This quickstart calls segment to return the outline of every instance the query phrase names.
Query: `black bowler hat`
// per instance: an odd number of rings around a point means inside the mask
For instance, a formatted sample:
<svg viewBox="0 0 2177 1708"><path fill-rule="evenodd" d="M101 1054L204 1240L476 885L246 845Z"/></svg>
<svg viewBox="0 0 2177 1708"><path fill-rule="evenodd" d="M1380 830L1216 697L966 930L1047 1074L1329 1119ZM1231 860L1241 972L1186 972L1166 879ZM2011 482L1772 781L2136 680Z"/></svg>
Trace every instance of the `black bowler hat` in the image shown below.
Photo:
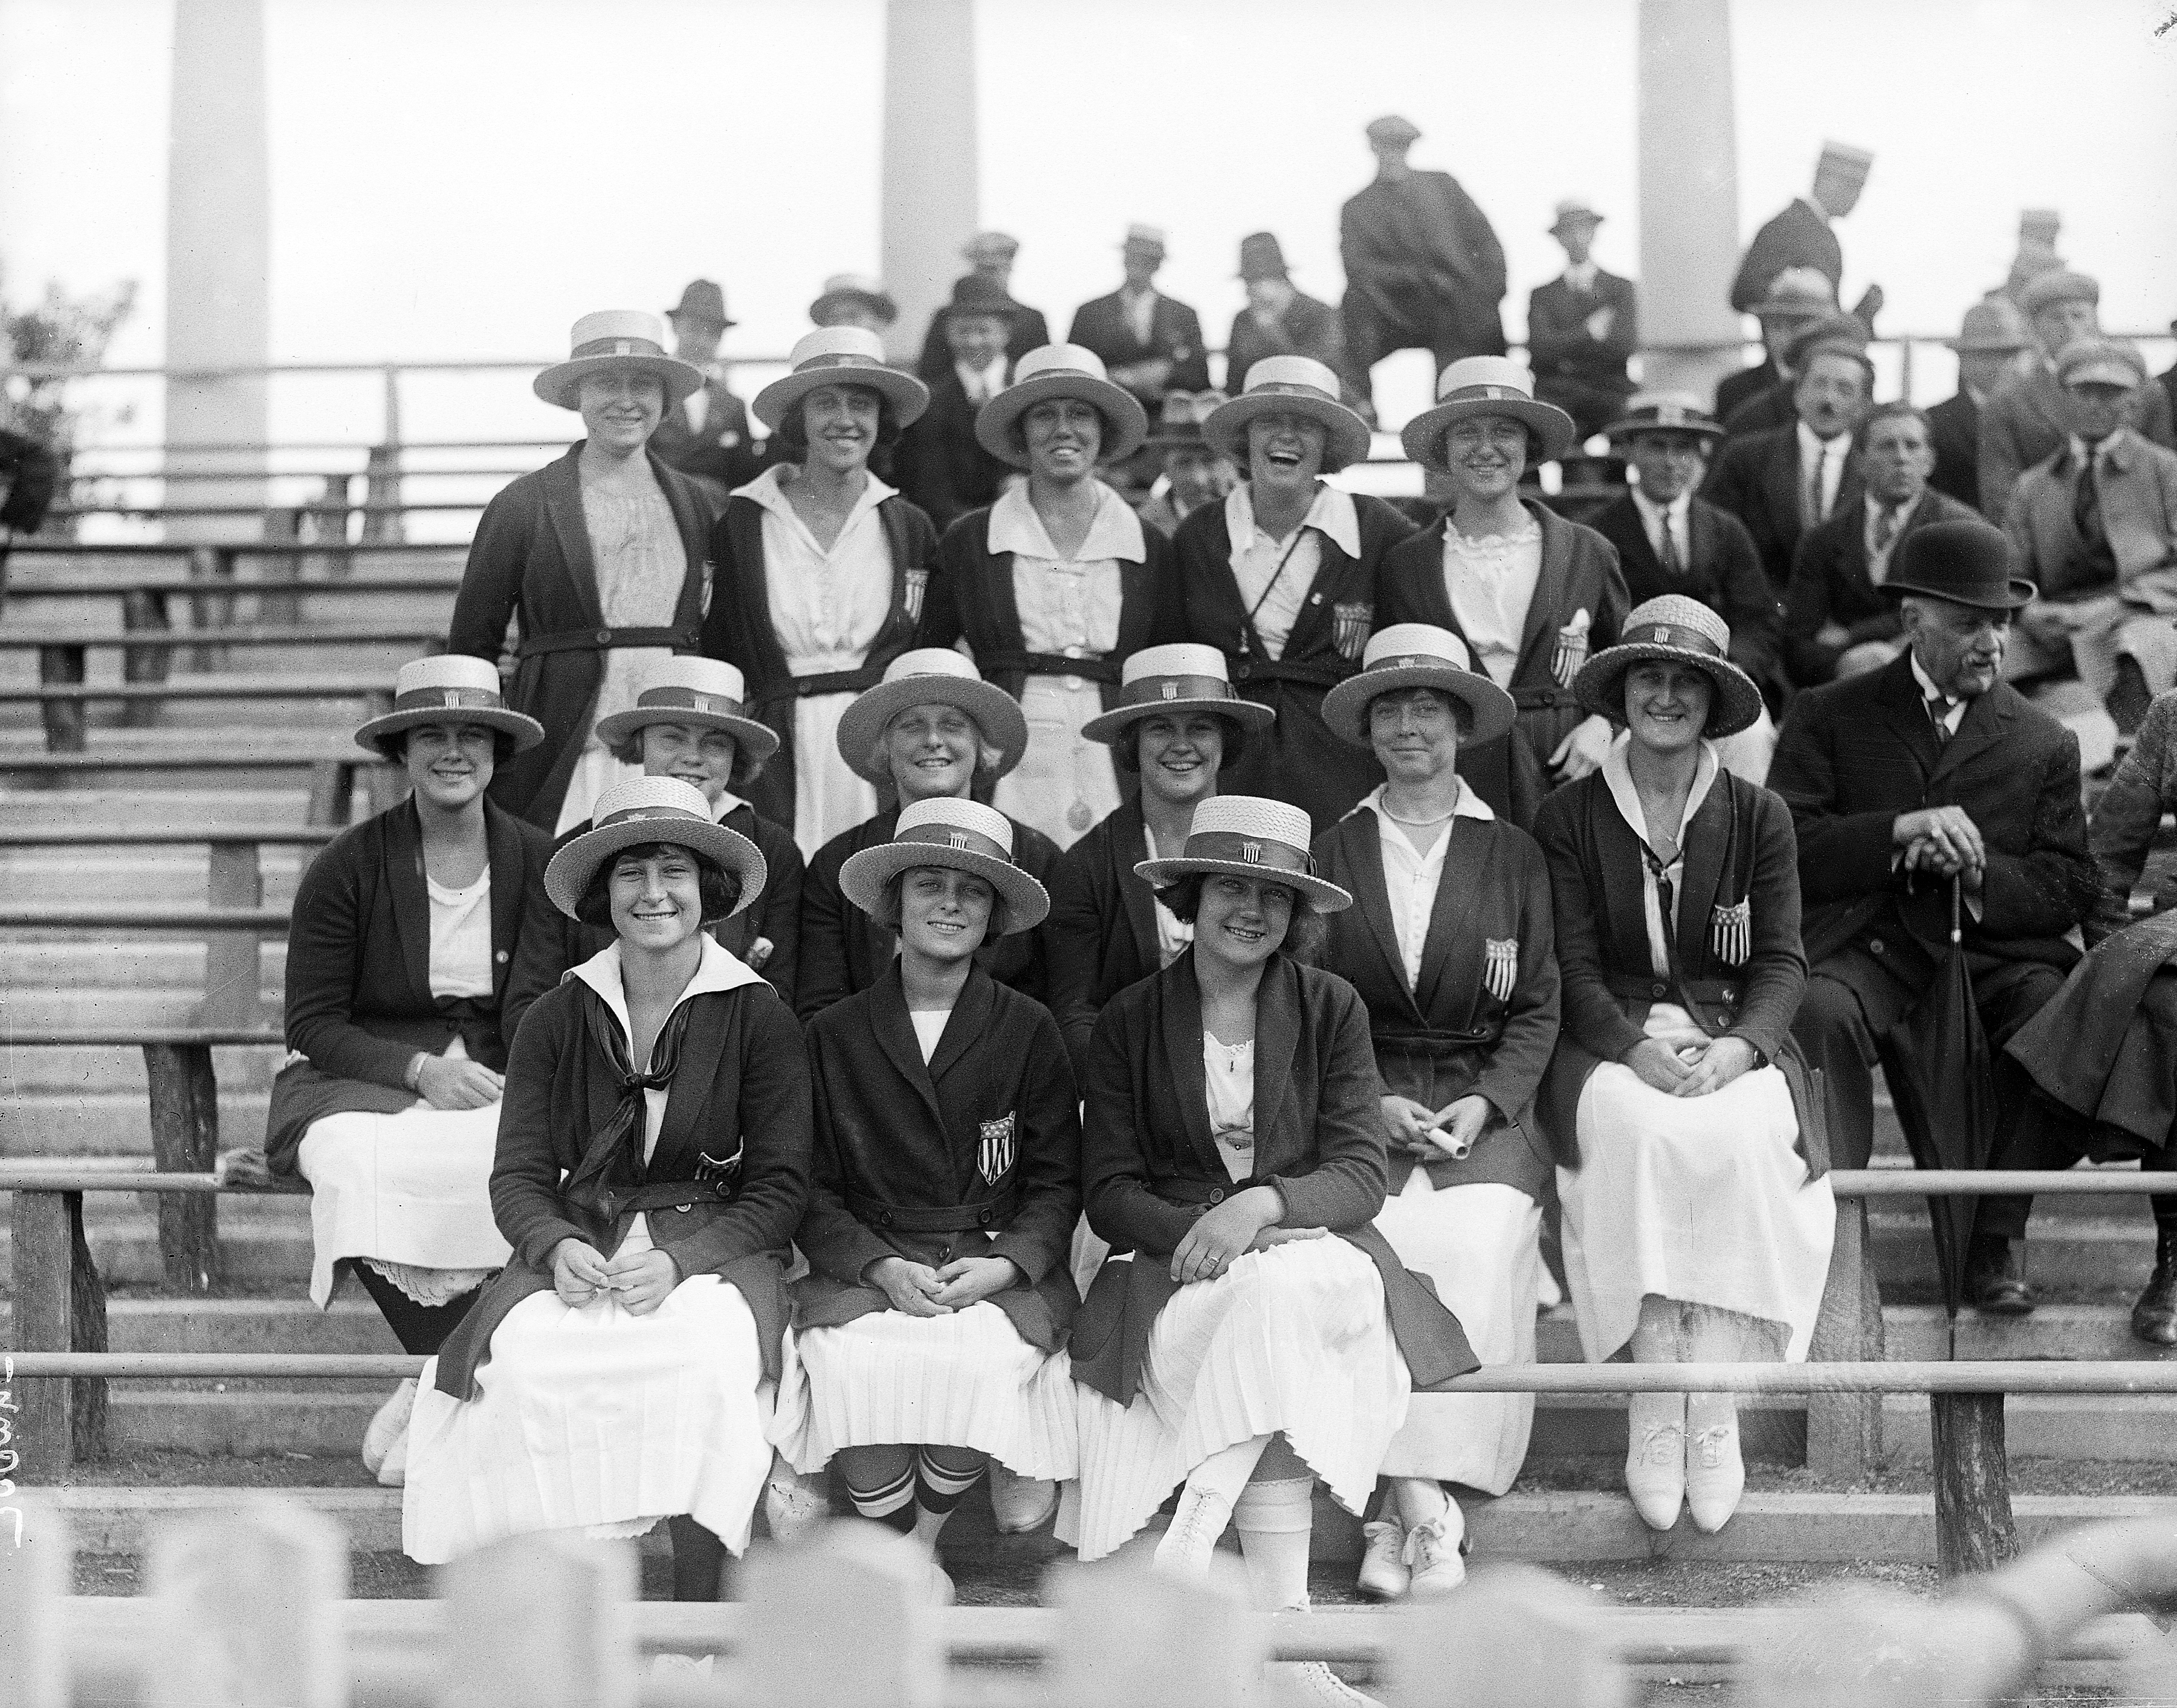
<svg viewBox="0 0 2177 1708"><path fill-rule="evenodd" d="M1980 609L2015 610L2030 603L2038 593L2033 582L2014 576L2011 545L2004 532L1977 518L1934 523L1906 534L1881 589L1888 596L1923 595Z"/></svg>

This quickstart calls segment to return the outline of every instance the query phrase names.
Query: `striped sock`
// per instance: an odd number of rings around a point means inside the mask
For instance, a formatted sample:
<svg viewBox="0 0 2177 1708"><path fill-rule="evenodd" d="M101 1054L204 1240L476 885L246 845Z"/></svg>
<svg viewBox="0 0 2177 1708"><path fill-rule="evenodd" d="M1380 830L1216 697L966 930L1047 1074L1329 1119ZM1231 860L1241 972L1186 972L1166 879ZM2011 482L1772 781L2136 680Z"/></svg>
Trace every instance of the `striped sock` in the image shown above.
<svg viewBox="0 0 2177 1708"><path fill-rule="evenodd" d="M983 1475L988 1460L983 1454L968 1449L932 1448L925 1445L918 1449L914 1472L916 1503L928 1512L949 1515L964 1495Z"/></svg>
<svg viewBox="0 0 2177 1708"><path fill-rule="evenodd" d="M912 1462L895 1477L870 1488L858 1487L850 1479L848 1483L848 1495L857 1514L864 1519L886 1525L903 1535L913 1531L915 1521L916 1473Z"/></svg>

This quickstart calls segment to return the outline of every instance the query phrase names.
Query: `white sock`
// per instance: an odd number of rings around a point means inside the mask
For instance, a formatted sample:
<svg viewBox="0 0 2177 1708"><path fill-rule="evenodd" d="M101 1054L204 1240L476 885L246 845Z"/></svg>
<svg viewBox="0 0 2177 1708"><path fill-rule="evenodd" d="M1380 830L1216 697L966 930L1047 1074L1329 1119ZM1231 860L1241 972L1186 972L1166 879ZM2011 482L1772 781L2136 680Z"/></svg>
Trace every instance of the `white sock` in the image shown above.
<svg viewBox="0 0 2177 1708"><path fill-rule="evenodd" d="M1405 1526L1413 1529L1443 1516L1451 1503L1441 1484L1432 1479L1401 1477L1393 1479L1393 1495Z"/></svg>
<svg viewBox="0 0 2177 1708"><path fill-rule="evenodd" d="M1307 1581L1313 1477L1247 1483L1234 1505L1233 1520L1238 1529L1253 1600L1258 1608L1271 1612L1306 1608L1308 1605Z"/></svg>
<svg viewBox="0 0 2177 1708"><path fill-rule="evenodd" d="M1195 1579L1206 1574L1217 1543L1233 1513L1235 1503L1272 1438L1267 1435L1242 1441L1209 1456L1190 1473L1172 1520L1155 1551L1155 1563L1160 1569Z"/></svg>

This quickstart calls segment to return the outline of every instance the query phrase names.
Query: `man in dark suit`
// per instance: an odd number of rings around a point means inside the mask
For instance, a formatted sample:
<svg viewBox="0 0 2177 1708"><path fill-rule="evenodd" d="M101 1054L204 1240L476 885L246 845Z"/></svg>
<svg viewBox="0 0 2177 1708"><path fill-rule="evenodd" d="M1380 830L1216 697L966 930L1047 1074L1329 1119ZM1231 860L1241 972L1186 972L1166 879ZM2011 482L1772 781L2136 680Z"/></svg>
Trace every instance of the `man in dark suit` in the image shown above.
<svg viewBox="0 0 2177 1708"><path fill-rule="evenodd" d="M727 494L761 473L765 458L751 435L745 405L727 385L724 368L717 357L724 332L735 323L728 317L722 288L714 281L698 278L685 287L679 305L666 314L674 335L676 355L705 372L705 385L676 407L667 407L648 448L663 461L701 482L714 510L722 509Z"/></svg>
<svg viewBox="0 0 2177 1708"><path fill-rule="evenodd" d="M14 534L31 535L41 526L60 483L61 461L37 440L19 433L0 428L0 590L4 592L8 539Z"/></svg>
<svg viewBox="0 0 2177 1708"><path fill-rule="evenodd" d="M1019 308L1002 290L979 276L969 275L956 284L945 329L953 357L950 368L932 384L930 407L902 434L894 455L899 487L908 499L927 513L941 533L958 516L995 502L1011 469L979 445L974 428L979 410L1011 378L1007 336Z"/></svg>
<svg viewBox="0 0 2177 1708"><path fill-rule="evenodd" d="M1764 360L1756 366L1726 376L1717 385L1713 413L1729 437L1731 418L1745 403L1775 391L1788 400L1791 383L1783 353L1793 338L1809 325L1836 316L1835 291L1829 279L1810 268L1787 269L1773 281L1768 296L1749 310L1760 320L1765 350Z"/></svg>
<svg viewBox="0 0 2177 1708"><path fill-rule="evenodd" d="M1833 294L1841 287L1842 252L1831 223L1849 215L1858 202L1871 167L1873 155L1864 150L1833 142L1825 143L1809 194L1796 199L1756 232L1730 287L1730 306L1745 313L1766 297L1776 277L1787 268L1809 266L1829 279ZM1870 326L1884 300L1880 286L1870 285L1852 312Z"/></svg>
<svg viewBox="0 0 2177 1708"><path fill-rule="evenodd" d="M960 252L974 270L969 276L996 287L998 294L1010 300L1010 278L1019 248L1017 239L1002 232L986 232L974 236ZM919 378L934 385L951 370L955 357L947 331L952 310L949 303L934 313L915 368ZM1030 351L1051 342L1046 319L1040 311L1016 303L1007 336L1006 356L1008 367Z"/></svg>
<svg viewBox="0 0 2177 1708"><path fill-rule="evenodd" d="M1882 592L1895 554L1912 531L1934 522L1971 519L1977 512L1931 489L1929 478L1934 460L1929 417L1901 400L1877 406L1863 417L1856 433L1864 490L1861 502L1841 507L1827 521L1804 534L1797 546L1785 606L1782 645L1793 681L1806 687L1882 668L1902 651L1899 607Z"/></svg>
<svg viewBox="0 0 2177 1708"><path fill-rule="evenodd" d="M2000 680L2011 616L2032 594L2030 585L2011 578L2009 545L1999 530L1971 518L1924 526L1904 540L1885 589L1901 602L1906 652L1885 668L1812 690L1798 697L1783 730L1768 783L1793 809L1810 977L1792 1030L1827 1082L1832 1160L1841 1168L1865 1167L1873 1138L1871 1063L1892 1061L1891 1035L1933 986L1949 944L1952 879L1961 887L1963 943L2007 1127L2025 1098L2003 1045L2059 989L2079 952L2065 937L2096 903L2098 884L2085 838L2076 737ZM2032 1304L2010 1240L1976 1237L1968 1252L1967 1299L1982 1308L2019 1314Z"/></svg>
<svg viewBox="0 0 2177 1708"><path fill-rule="evenodd" d="M1264 232L1244 236L1241 244L1239 275L1247 294L1247 306L1235 317L1226 347L1226 396L1237 396L1245 390L1247 374L1256 362L1270 356L1300 355L1320 362L1339 375L1345 400L1360 407L1348 374L1341 320L1333 306L1300 292L1291 282L1279 242L1274 233Z"/></svg>
<svg viewBox="0 0 2177 1708"><path fill-rule="evenodd" d="M1172 390L1199 391L1210 386L1207 349L1196 310L1155 291L1153 281L1166 255L1165 235L1159 228L1138 224L1130 226L1121 249L1125 281L1119 290L1081 305L1075 312L1067 341L1089 348L1104 361L1110 379L1136 396L1153 416L1159 412L1164 393Z"/></svg>
<svg viewBox="0 0 2177 1708"><path fill-rule="evenodd" d="M1576 198L1558 203L1551 232L1567 254L1565 273L1530 293L1528 343L1536 398L1563 409L1572 417L1582 440L1599 433L1618 415L1634 388L1625 369L1637 343L1637 292L1632 281L1601 270L1590 255L1602 216Z"/></svg>
<svg viewBox="0 0 2177 1708"><path fill-rule="evenodd" d="M2022 316L2007 297L1995 294L1967 309L1960 337L1951 343L1960 366L1956 394L1928 411L1934 450L1934 471L1929 483L1937 492L1963 505L1977 506L1979 501L1978 466L1980 421L1983 404L2013 374L2021 371L2021 357L2032 342Z"/></svg>
<svg viewBox="0 0 2177 1708"><path fill-rule="evenodd" d="M1852 446L1852 430L1869 401L1874 377L1862 329L1843 316L1793 341L1795 423L1727 442L1710 470L1701 496L1737 516L1752 536L1775 598L1781 602L1788 587L1792 556L1802 534L1858 500L1861 478Z"/></svg>

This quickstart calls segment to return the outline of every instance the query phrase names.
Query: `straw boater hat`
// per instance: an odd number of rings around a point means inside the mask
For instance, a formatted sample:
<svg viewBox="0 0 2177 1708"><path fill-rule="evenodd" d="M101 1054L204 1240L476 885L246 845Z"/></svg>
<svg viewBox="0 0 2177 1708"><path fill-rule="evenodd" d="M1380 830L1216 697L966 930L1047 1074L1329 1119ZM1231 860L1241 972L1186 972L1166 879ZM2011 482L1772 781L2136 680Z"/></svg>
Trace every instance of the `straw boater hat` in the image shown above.
<svg viewBox="0 0 2177 1708"><path fill-rule="evenodd" d="M854 385L876 391L889 402L898 424L903 427L919 417L928 407L930 390L917 377L887 365L882 343L876 333L861 326L821 327L802 336L792 348L790 372L759 390L751 407L757 417L775 433L808 394L827 385Z"/></svg>
<svg viewBox="0 0 2177 1708"><path fill-rule="evenodd" d="M709 804L696 787L674 778L647 776L615 784L601 793L595 804L590 829L565 843L549 859L543 879L548 897L566 915L576 918L579 903L600 865L623 849L634 846L660 843L685 847L716 863L739 880L740 894L732 914L745 909L761 895L768 880L766 859L753 841L711 820Z"/></svg>
<svg viewBox="0 0 2177 1708"><path fill-rule="evenodd" d="M968 799L939 798L910 803L900 810L892 841L852 854L840 869L839 887L850 902L867 914L876 914L886 887L898 874L918 867L939 866L969 872L990 882L1005 902L1004 935L1039 925L1049 912L1049 895L1039 881L1013 862L1013 825L1002 813Z"/></svg>
<svg viewBox="0 0 2177 1708"><path fill-rule="evenodd" d="M743 672L728 663L696 655L677 655L661 661L651 669L635 707L598 720L594 729L600 744L611 750L649 724L673 723L724 731L734 738L744 760L757 767L774 755L781 739L776 733L745 713L745 689Z"/></svg>
<svg viewBox="0 0 2177 1708"><path fill-rule="evenodd" d="M1796 265L1781 270L1771 281L1765 297L1749 310L1760 319L1800 319L1822 318L1836 312L1835 283L1816 268Z"/></svg>
<svg viewBox="0 0 2177 1708"><path fill-rule="evenodd" d="M2014 576L2011 543L2005 532L1975 516L1929 525L1907 532L1896 549L1880 592L1893 600L1917 593L1980 609L2013 611L2029 603L2038 593L2034 582Z"/></svg>
<svg viewBox="0 0 2177 1708"><path fill-rule="evenodd" d="M1574 679L1574 694L1581 707L1621 723L1625 722L1623 678L1629 668L1651 660L1670 660L1691 665L1708 674L1715 690L1704 734L1713 739L1736 734L1755 723L1762 710L1761 694L1751 679L1727 658L1730 632L1723 619L1707 606L1683 595L1667 594L1647 600L1628 614L1618 643L1591 657Z"/></svg>
<svg viewBox="0 0 2177 1708"><path fill-rule="evenodd" d="M1471 667L1467 647L1454 631L1427 623L1405 623L1388 626L1368 639L1361 671L1335 684L1323 696L1321 713L1326 724L1345 740L1363 747L1369 746L1369 706L1379 696L1418 686L1439 690L1463 702L1471 715L1471 726L1465 739L1470 745L1490 740L1512 728L1516 717L1515 701L1503 689Z"/></svg>
<svg viewBox="0 0 2177 1708"><path fill-rule="evenodd" d="M866 303L887 325L898 319L898 303L880 281L870 276L848 273L827 276L819 296L810 304L810 319L821 325L828 309L840 302L857 300Z"/></svg>
<svg viewBox="0 0 2177 1708"><path fill-rule="evenodd" d="M1203 423L1203 434L1215 449L1241 464L1247 459L1247 424L1262 415L1275 412L1296 413L1319 423L1326 431L1326 458L1345 466L1367 459L1372 438L1364 419L1340 401L1339 377L1328 365L1308 357L1290 355L1264 357L1249 367L1243 394L1217 407Z"/></svg>
<svg viewBox="0 0 2177 1708"><path fill-rule="evenodd" d="M1034 405L1055 398L1072 398L1095 407L1104 417L1105 433L1098 459L1110 463L1122 461L1140 448L1147 434L1147 415L1140 402L1130 393L1107 379L1105 363L1093 351L1077 344L1056 343L1027 352L1016 364L1012 381L982 407L975 420L977 442L992 455L1014 467L1026 467L1028 456L1013 440L1013 425Z"/></svg>
<svg viewBox="0 0 2177 1708"><path fill-rule="evenodd" d="M1135 874L1159 889L1189 874L1225 874L1271 881L1289 886L1321 913L1341 912L1352 905L1351 893L1315 876L1311 854L1312 822L1306 810L1282 801L1247 795L1217 795L1197 805L1183 852L1177 856L1145 860L1136 865Z"/></svg>
<svg viewBox="0 0 2177 1708"><path fill-rule="evenodd" d="M885 728L898 713L916 705L941 704L955 707L974 719L985 741L1001 753L996 775L1008 773L1023 756L1028 739L1027 722L1018 701L996 685L983 681L971 661L950 648L912 649L899 655L887 667L881 682L859 694L843 712L836 734L838 750L850 768L867 781L881 785L892 782L887 770L870 767L869 759Z"/></svg>
<svg viewBox="0 0 2177 1708"><path fill-rule="evenodd" d="M667 404L677 404L702 387L706 379L700 368L665 352L663 322L659 315L640 310L603 310L581 317L570 329L570 358L540 372L532 385L537 397L567 410L577 408L580 382L590 374L624 367L656 374L663 383Z"/></svg>
<svg viewBox="0 0 2177 1708"><path fill-rule="evenodd" d="M1438 405L1412 418L1402 430L1401 439L1409 460L1443 472L1449 467L1442 450L1445 433L1458 421L1481 415L1514 418L1536 433L1543 443L1536 463L1559 460L1574 447L1579 437L1571 417L1559 407L1535 400L1530 370L1507 357L1480 355L1455 361L1444 369L1437 388Z"/></svg>
<svg viewBox="0 0 2177 1708"><path fill-rule="evenodd" d="M355 733L357 744L390 758L386 739L421 724L454 722L480 724L512 736L515 753L525 751L543 741L546 731L537 720L506 707L498 668L492 661L461 654L444 654L416 660L401 667L396 675L392 709L364 723Z"/></svg>
<svg viewBox="0 0 2177 1708"><path fill-rule="evenodd" d="M1203 424L1213 412L1229 401L1223 390L1210 389L1196 393L1177 389L1165 393L1157 428L1146 442L1145 449L1165 451L1189 448L1211 450L1203 434Z"/></svg>
<svg viewBox="0 0 2177 1708"><path fill-rule="evenodd" d="M1624 414L1604 429L1612 445L1634 439L1643 433L1671 432L1697 435L1714 440L1724 437L1724 428L1694 397L1682 392L1656 392L1639 393L1627 400Z"/></svg>
<svg viewBox="0 0 2177 1708"><path fill-rule="evenodd" d="M1122 680L1115 706L1081 727L1083 737L1105 743L1117 741L1132 725L1149 716L1209 712L1230 718L1247 731L1268 728L1276 718L1274 708L1240 696L1229 680L1225 654L1219 647L1196 643L1175 643L1143 648L1128 657L1122 666Z"/></svg>

